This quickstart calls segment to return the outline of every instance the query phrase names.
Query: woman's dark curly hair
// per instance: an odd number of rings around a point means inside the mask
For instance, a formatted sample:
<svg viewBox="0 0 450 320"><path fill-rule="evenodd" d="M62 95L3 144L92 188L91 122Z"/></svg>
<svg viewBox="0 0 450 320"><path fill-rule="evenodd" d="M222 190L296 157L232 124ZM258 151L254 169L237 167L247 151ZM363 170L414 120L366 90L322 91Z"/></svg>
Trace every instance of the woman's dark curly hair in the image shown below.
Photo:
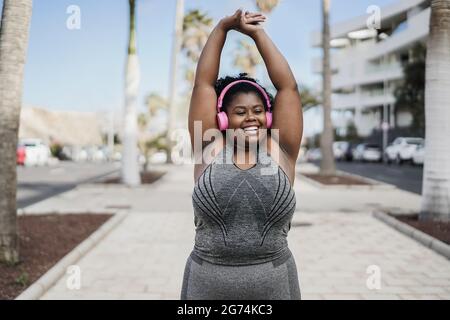
<svg viewBox="0 0 450 320"><path fill-rule="evenodd" d="M265 111L268 111L268 107L266 104L266 100L258 89L254 86L250 84L246 83L240 83L231 87L227 92L223 100L223 104L222 111L227 112L227 109L230 103L235 96L240 93L247 93L252 92L257 94L262 100L264 105ZM273 96L262 86L254 79L250 77L248 77L247 73L240 73L238 77L234 77L228 76L221 78L217 80L215 86L215 90L218 98L219 97L224 88L231 83L240 80L246 80L254 82L258 84L266 93L268 95L272 111L273 109Z"/></svg>

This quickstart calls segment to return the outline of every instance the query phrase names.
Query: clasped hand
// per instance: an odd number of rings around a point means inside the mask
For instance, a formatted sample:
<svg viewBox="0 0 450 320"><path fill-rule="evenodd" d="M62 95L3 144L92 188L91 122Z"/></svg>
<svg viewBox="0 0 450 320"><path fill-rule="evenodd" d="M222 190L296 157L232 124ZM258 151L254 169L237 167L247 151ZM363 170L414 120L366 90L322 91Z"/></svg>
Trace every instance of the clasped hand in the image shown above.
<svg viewBox="0 0 450 320"><path fill-rule="evenodd" d="M235 30L240 32L249 36L253 36L257 32L263 29L262 22L265 22L266 18L262 13L256 13L244 12L239 8L232 16L228 16L224 18L220 21L220 25L227 31L231 30Z"/></svg>

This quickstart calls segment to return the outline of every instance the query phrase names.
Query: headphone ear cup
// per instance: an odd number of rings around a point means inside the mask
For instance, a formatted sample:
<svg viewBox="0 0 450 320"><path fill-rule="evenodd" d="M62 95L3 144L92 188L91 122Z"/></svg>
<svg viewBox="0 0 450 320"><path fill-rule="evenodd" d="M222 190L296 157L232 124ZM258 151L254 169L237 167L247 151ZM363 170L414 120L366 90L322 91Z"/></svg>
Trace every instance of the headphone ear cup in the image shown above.
<svg viewBox="0 0 450 320"><path fill-rule="evenodd" d="M228 129L228 118L226 113L225 112L221 112L217 114L217 118L218 126L220 131L224 131L224 130Z"/></svg>
<svg viewBox="0 0 450 320"><path fill-rule="evenodd" d="M272 126L272 112L266 112L266 125L268 129L269 127L269 130Z"/></svg>

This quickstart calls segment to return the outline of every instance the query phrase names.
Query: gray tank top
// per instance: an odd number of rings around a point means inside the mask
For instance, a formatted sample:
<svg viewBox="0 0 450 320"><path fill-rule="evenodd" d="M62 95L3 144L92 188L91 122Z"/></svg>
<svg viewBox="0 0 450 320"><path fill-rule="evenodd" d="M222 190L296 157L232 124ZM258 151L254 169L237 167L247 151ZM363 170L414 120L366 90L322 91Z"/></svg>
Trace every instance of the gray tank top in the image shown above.
<svg viewBox="0 0 450 320"><path fill-rule="evenodd" d="M258 153L258 161L252 168L245 170L238 168L233 161L233 146L226 144L214 160L203 172L194 186L192 197L194 212L194 221L196 229L195 245L192 253L211 263L230 265L246 265L263 263L275 260L289 253L287 238L296 205L295 193L286 174L271 157L265 149L259 148Z"/></svg>

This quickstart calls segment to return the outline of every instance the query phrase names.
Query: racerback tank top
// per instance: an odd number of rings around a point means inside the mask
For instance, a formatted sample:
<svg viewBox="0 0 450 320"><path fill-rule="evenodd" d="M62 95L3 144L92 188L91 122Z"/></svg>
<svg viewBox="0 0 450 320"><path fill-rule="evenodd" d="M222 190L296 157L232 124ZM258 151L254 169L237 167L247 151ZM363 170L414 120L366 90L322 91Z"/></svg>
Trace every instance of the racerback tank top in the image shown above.
<svg viewBox="0 0 450 320"><path fill-rule="evenodd" d="M287 238L296 205L295 193L286 174L271 157L264 148L258 148L257 162L252 168L245 170L238 168L233 161L234 147L226 143L224 147L202 173L195 184L192 196L194 212L194 221L196 229L195 245L192 253L202 259L211 263L229 265L246 265L263 263L275 260L289 252Z"/></svg>

